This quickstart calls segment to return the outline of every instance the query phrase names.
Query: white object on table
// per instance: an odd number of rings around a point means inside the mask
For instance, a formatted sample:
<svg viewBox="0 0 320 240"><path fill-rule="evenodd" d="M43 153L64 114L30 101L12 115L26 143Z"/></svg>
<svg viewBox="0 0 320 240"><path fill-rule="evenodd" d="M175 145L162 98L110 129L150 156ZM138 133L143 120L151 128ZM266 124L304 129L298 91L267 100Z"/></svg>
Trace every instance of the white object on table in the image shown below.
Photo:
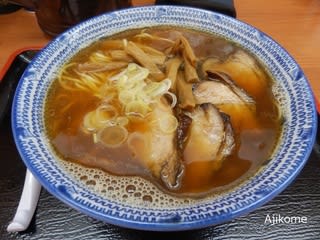
<svg viewBox="0 0 320 240"><path fill-rule="evenodd" d="M35 178L29 170L27 170L23 189L22 193L16 213L11 223L8 225L7 230L9 232L18 232L23 231L27 229L34 214L36 208L40 193L41 187L41 185Z"/></svg>

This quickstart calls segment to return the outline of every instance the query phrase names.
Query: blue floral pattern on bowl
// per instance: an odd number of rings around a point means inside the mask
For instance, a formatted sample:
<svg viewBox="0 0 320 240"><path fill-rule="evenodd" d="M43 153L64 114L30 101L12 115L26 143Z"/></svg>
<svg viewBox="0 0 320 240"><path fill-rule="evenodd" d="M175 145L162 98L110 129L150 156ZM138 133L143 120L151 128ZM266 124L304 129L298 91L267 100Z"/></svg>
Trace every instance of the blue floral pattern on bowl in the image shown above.
<svg viewBox="0 0 320 240"><path fill-rule="evenodd" d="M168 6L151 6L147 7L133 8L98 16L82 23L59 36L46 47L34 60L26 70L17 88L12 111L12 124L15 141L21 156L26 165L46 189L62 201L86 214L109 223L126 227L138 229L164 231L173 231L200 228L224 222L254 210L274 197L292 182L307 161L315 139L317 123L315 105L309 84L301 69L290 55L272 39L255 28L232 18L213 12L192 8ZM191 28L219 35L238 43L257 56L276 80L275 92L282 92L275 96L280 103L280 107L285 117L284 130L279 144L271 160L262 170L245 182L232 190L221 195L184 205L174 207L162 208L151 206L132 206L127 203L121 203L100 196L77 182L65 172L57 162L57 157L51 147L45 133L44 118L44 102L49 88L60 67L82 48L101 38L132 28L140 28L160 25L167 25Z"/></svg>

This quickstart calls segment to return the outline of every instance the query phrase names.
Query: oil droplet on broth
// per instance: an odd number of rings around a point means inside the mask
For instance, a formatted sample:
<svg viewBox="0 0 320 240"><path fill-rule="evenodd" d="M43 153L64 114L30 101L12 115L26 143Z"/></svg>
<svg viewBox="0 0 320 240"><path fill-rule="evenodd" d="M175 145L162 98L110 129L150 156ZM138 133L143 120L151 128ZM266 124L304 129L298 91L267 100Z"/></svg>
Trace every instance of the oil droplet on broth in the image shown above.
<svg viewBox="0 0 320 240"><path fill-rule="evenodd" d="M96 185L96 181L94 180L89 180L85 182L87 183L85 184L90 185Z"/></svg>
<svg viewBox="0 0 320 240"><path fill-rule="evenodd" d="M80 180L84 181L88 179L88 177L84 175L85 176L81 176L80 179Z"/></svg>
<svg viewBox="0 0 320 240"><path fill-rule="evenodd" d="M144 195L142 198L143 201L145 202L149 202L149 203L153 202L153 200L151 196L149 195Z"/></svg>
<svg viewBox="0 0 320 240"><path fill-rule="evenodd" d="M134 193L136 191L136 187L133 185L129 185L126 187L126 191L129 193Z"/></svg>
<svg viewBox="0 0 320 240"><path fill-rule="evenodd" d="M134 197L141 197L142 194L139 192L135 192L134 195Z"/></svg>

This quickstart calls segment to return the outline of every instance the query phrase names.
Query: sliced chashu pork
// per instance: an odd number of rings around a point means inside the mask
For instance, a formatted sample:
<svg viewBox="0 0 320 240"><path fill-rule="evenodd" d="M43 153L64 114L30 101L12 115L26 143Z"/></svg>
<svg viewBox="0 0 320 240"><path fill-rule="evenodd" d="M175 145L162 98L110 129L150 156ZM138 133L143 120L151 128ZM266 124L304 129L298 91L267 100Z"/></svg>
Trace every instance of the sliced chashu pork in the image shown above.
<svg viewBox="0 0 320 240"><path fill-rule="evenodd" d="M156 178L160 180L170 189L177 189L180 185L181 177L183 173L183 166L177 150L177 146L176 127L174 127L174 122L175 118L171 107L165 99L160 99L155 103L154 109L147 118L146 129L148 130L141 132L134 132L129 137L128 143L134 154L140 163Z"/></svg>
<svg viewBox="0 0 320 240"><path fill-rule="evenodd" d="M193 91L194 97L197 104L207 103L211 103L215 105L232 104L241 105L245 104L254 105L255 103L253 99L243 90L236 85L233 81L227 74L220 72L208 72L208 80L207 80L195 85Z"/></svg>
<svg viewBox="0 0 320 240"><path fill-rule="evenodd" d="M187 139L184 145L184 159L187 164L196 161L215 161L217 170L220 167L223 160L226 156L230 155L234 147L234 140L233 131L230 123L229 118L226 114L222 113L213 105L209 103L199 105L192 111L186 114L193 120L188 130L189 130Z"/></svg>
<svg viewBox="0 0 320 240"><path fill-rule="evenodd" d="M194 99L197 104L209 103L213 104L218 107L221 111L226 113L232 116L232 123L234 128L238 128L240 125L245 128L254 128L259 126L256 116L256 103L252 97L250 96L231 79L227 74L220 72L207 72L207 80L195 85L193 89Z"/></svg>

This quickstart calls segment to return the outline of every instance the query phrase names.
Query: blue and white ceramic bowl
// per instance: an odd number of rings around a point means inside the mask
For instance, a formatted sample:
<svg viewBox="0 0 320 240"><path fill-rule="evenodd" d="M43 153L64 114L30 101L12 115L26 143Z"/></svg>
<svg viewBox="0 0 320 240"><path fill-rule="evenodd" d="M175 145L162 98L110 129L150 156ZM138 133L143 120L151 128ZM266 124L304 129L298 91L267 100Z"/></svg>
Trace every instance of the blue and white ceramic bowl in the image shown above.
<svg viewBox="0 0 320 240"><path fill-rule="evenodd" d="M316 133L316 114L315 105L310 87L301 69L290 55L272 39L253 27L234 19L217 13L191 8L168 6L151 6L149 7L133 8L107 14L91 19L76 26L58 37L52 42L34 59L25 72L17 88L12 111L12 122L15 141L21 156L26 165L45 188L60 200L86 214L109 223L130 228L163 231L173 231L200 228L224 222L241 215L247 214L270 200L288 186L301 170L307 160L312 149ZM155 26L170 25L197 29L223 36L238 43L256 55L276 80L275 91L283 93L276 96L286 120L279 144L270 162L255 175L232 190L219 195L199 200L191 200L183 201L169 197L165 199L159 199L150 205L144 201L133 203L129 200L121 201L119 197L107 183L105 191L87 186L76 180L68 171L68 166L61 164L51 147L45 132L44 119L44 102L49 87L60 67L82 48L102 37L108 36L128 29ZM146 187L152 196L157 196L157 188ZM132 179L125 180L125 184L136 180Z"/></svg>

